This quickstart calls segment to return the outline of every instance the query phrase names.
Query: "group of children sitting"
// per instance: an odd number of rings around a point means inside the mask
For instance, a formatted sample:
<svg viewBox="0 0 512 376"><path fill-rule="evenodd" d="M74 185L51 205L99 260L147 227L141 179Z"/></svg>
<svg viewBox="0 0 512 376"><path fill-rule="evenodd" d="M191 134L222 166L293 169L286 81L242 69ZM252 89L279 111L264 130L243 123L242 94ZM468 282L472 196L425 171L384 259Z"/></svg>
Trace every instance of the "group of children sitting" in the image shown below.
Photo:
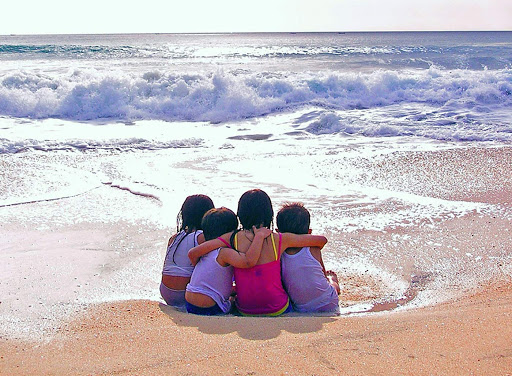
<svg viewBox="0 0 512 376"><path fill-rule="evenodd" d="M340 291L336 274L325 270L321 255L321 248L328 242L324 236L310 235L310 214L301 203L285 204L276 216L278 232L270 231L274 215L270 198L263 190L255 189L244 193L239 200L237 214L224 207L215 209L211 199L204 195L195 195L187 197L178 215L178 233L170 238L164 263L160 292L167 304L179 307L186 307L187 312L202 315L212 315L228 313L239 313L243 315L274 316L293 311L300 312L336 312L338 308L338 295Z"/></svg>

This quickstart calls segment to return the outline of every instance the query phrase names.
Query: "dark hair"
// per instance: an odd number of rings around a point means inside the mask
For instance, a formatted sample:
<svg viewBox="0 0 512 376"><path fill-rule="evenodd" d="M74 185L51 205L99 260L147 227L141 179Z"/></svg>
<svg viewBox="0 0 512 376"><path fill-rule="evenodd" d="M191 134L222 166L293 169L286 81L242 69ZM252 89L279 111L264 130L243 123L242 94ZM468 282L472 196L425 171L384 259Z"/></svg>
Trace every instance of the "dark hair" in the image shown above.
<svg viewBox="0 0 512 376"><path fill-rule="evenodd" d="M201 224L202 217L206 212L214 207L213 201L208 196L201 194L195 194L187 197L184 202L177 217L177 232L184 231L188 233L202 229Z"/></svg>
<svg viewBox="0 0 512 376"><path fill-rule="evenodd" d="M206 240L214 239L226 233L231 232L236 230L238 226L238 219L233 211L224 207L219 208L214 208L209 210L204 216L202 220L202 227L204 236Z"/></svg>
<svg viewBox="0 0 512 376"><path fill-rule="evenodd" d="M203 216L206 212L214 207L213 201L208 196L201 194L187 196L177 216L177 232L185 231L188 234L202 229L201 222ZM185 235L175 238L172 245L178 240L178 242L174 250L172 259L175 264L175 252L185 237ZM171 249L169 246L167 253Z"/></svg>
<svg viewBox="0 0 512 376"><path fill-rule="evenodd" d="M298 234L307 234L309 230L310 222L310 214L308 210L304 207L302 203L286 203L279 211L276 217L277 225L279 232L286 232Z"/></svg>
<svg viewBox="0 0 512 376"><path fill-rule="evenodd" d="M261 226L270 228L273 223L273 215L274 215L271 201L269 196L263 191L259 189L254 189L246 192L242 195L239 201L237 214L243 229L252 229L252 226L261 227Z"/></svg>

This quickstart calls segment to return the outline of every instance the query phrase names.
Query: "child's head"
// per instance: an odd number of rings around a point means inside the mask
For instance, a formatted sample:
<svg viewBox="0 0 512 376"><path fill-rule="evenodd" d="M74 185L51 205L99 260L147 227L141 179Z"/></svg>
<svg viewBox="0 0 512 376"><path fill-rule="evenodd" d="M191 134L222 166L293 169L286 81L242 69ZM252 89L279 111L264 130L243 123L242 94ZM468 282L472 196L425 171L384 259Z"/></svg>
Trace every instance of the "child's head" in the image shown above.
<svg viewBox="0 0 512 376"><path fill-rule="evenodd" d="M236 230L238 226L238 219L234 212L227 208L223 207L219 208L214 208L209 210L204 216L202 220L202 227L204 235L206 240L214 239L226 233L231 232Z"/></svg>
<svg viewBox="0 0 512 376"><path fill-rule="evenodd" d="M263 191L259 189L254 189L244 193L241 197L238 204L238 210L237 214L241 224L244 229L252 229L252 226L270 228L273 221L273 215L274 215L271 201L269 196Z"/></svg>
<svg viewBox="0 0 512 376"><path fill-rule="evenodd" d="M202 229L201 222L203 216L206 212L214 207L213 201L208 196L200 194L187 196L182 206L177 218L177 228L178 232L184 230L190 232Z"/></svg>
<svg viewBox="0 0 512 376"><path fill-rule="evenodd" d="M298 234L308 234L309 230L310 222L310 214L308 210L304 207L302 203L287 203L280 209L278 213L276 218L278 230L281 232L286 232Z"/></svg>

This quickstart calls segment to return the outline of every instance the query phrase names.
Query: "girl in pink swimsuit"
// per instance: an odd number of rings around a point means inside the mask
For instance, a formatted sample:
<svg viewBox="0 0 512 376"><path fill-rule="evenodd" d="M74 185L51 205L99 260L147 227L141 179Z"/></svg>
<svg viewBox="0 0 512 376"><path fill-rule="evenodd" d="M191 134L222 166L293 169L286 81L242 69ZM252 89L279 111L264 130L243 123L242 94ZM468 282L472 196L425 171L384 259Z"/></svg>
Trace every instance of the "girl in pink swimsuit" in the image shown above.
<svg viewBox="0 0 512 376"><path fill-rule="evenodd" d="M244 315L253 315L276 316L285 312L289 309L290 303L281 281L281 274L280 261L282 250L291 247L299 247L310 246L323 247L328 240L323 236L304 234L278 233L274 232L264 240L259 258L255 266L247 269L241 269L235 268L234 272L237 296L236 301L237 308ZM263 227L272 228L274 214L269 196L259 188L245 192L241 197L238 206L238 215L242 228L234 232L225 234L217 239L210 240L192 249L188 254L199 255L222 246L227 241L233 248L242 253L246 253L255 237L253 226L257 228Z"/></svg>

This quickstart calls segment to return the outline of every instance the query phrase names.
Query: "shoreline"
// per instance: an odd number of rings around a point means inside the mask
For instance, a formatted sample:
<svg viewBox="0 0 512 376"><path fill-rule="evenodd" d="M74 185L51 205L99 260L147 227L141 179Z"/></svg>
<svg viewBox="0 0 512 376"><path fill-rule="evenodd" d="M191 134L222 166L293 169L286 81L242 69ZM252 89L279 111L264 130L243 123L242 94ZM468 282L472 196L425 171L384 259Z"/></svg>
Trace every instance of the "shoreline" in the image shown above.
<svg viewBox="0 0 512 376"><path fill-rule="evenodd" d="M407 298L407 287L417 288L417 295L402 308L381 312L335 316L289 316L273 318L204 317L187 314L151 300L129 300L72 306L79 309L55 324L48 319L61 302L89 302L99 290L111 298L153 298L153 283L158 279L167 228L155 229L140 221L123 222L114 216L104 223L94 220L82 223L62 222L62 211L56 202L34 204L31 208L52 216L31 216L29 221L5 221L0 231L6 241L4 258L7 272L1 306L7 314L18 311L11 321L3 320L3 330L12 324L23 331L52 324L52 330L39 340L12 339L5 329L0 336L0 375L180 374L281 375L441 374L512 375L511 325L512 313L512 205L510 193L512 148L508 146L494 150L480 148L430 153L409 153L375 161L368 160L369 179L379 183L411 188L409 193L448 199L461 199L490 202L497 205L491 211L475 209L459 217L448 212L437 218L405 223L395 228L326 233L330 241L323 260L333 266L345 287L340 296L341 308L369 303L402 304L401 297ZM139 205L140 198L122 190L104 189L63 201L67 213L87 209L91 212L108 198L118 212ZM24 281L19 277L33 254L52 258L52 262L40 264L40 268L31 270L32 280ZM318 219L327 214L330 206L343 207L344 202L318 202ZM402 209L399 201L391 200L376 208L384 212ZM16 214L26 214L17 208L9 208L5 217L19 219ZM30 291L39 291L36 302ZM115 252L119 249L129 249L130 253ZM37 325L30 327L30 319L35 319ZM366 263L358 263L362 254ZM135 269L140 279L133 279ZM122 295L135 290L136 295Z"/></svg>
<svg viewBox="0 0 512 376"><path fill-rule="evenodd" d="M157 302L147 301L128 301L102 304L91 307L85 316L63 325L55 337L45 342L35 342L0 339L0 374L10 375L77 374L184 374L193 375L210 374L257 375L306 374L399 374L403 373L456 375L461 374L482 374L510 375L512 368L512 349L509 342L512 337L512 282L490 283L472 294L434 306L393 312L331 317L318 316L266 318L250 318L233 316L217 317L204 317L187 314Z"/></svg>

